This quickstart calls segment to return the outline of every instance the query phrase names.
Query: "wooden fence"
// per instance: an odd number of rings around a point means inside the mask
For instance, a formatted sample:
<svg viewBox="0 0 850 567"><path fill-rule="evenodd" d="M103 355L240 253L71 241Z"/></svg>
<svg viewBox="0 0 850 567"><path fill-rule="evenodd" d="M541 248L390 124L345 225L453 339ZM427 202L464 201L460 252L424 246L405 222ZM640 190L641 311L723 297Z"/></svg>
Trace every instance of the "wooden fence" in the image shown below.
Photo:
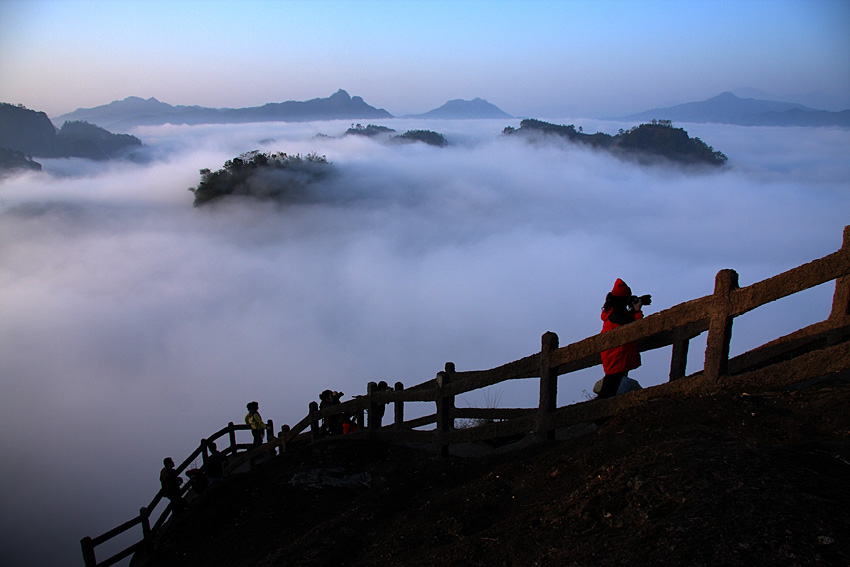
<svg viewBox="0 0 850 567"><path fill-rule="evenodd" d="M160 530L172 511L172 504L164 505L162 492L159 491L148 506L141 508L138 516L95 538L85 537L81 541L84 564L88 567L108 567L140 551L148 551L152 548L154 535ZM238 444L236 438L236 432L242 430L250 430L250 426L244 424L236 425L232 422L206 439L202 439L198 447L175 469L178 474L184 473L200 456L205 466L210 455L210 446L225 436L229 444L221 453L229 459L223 470L225 475L244 467L252 467L256 459L262 456L276 453L280 438L285 440L285 436L276 437L270 433L274 430L274 422L270 419L267 424L269 441L260 448L252 449L252 444ZM105 560L98 562L95 553L96 547L127 532L137 526L141 526L141 540ZM157 507L162 503L165 507L152 525L150 520L155 514ZM181 494L186 494L193 486L190 480L181 487Z"/></svg>
<svg viewBox="0 0 850 567"><path fill-rule="evenodd" d="M305 417L291 428L286 426L261 449L238 454L234 436L236 430L248 427L230 425L209 438L210 442L228 433L231 442L226 452L237 457L230 469L252 462L261 452L285 451L288 444L298 439L304 442L323 442L319 421L334 415L357 416L362 428L344 439L377 438L392 443L432 444L442 456L448 455L450 445L529 433L552 440L556 429L613 415L621 409L673 394L747 389L751 392L798 382L850 369L850 225L844 228L842 248L829 255L741 289L736 271L722 269L716 276L713 294L674 306L617 329L561 347L556 333L543 333L539 352L489 370L457 371L451 361L433 379L407 389L399 382L393 390L379 390L370 382L365 395L321 410L312 402ZM558 377L601 364L600 352L634 341L641 352L671 346L670 382L616 397L557 407ZM728 358L734 319L763 305L831 281L835 282L831 313L827 319L786 335L732 359ZM168 516L168 507L153 526L148 523L149 513L161 499L160 493L138 517L98 537L81 540L86 567L110 565L151 544L151 538ZM538 379L539 403L537 408L456 408L455 397L509 380ZM141 523L143 540L102 563L95 562L94 547ZM703 370L685 377L690 341L707 331ZM405 421L405 404L415 402L435 404L435 413ZM394 407L392 423L384 427L375 417L386 403ZM206 456L206 439L177 469L180 473L200 455ZM477 427L455 428L456 419L478 420ZM370 419L364 424L364 411Z"/></svg>

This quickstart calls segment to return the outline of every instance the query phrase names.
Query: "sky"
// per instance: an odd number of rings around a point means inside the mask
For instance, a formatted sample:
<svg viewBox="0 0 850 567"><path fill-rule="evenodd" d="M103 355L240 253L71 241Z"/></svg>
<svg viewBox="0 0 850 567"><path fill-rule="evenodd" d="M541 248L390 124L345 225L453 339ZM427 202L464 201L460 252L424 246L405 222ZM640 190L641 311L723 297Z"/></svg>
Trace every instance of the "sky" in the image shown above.
<svg viewBox="0 0 850 567"><path fill-rule="evenodd" d="M845 0L663 0L627 2L623 0L523 1L249 1L148 1L0 0L0 100L43 111L51 117L133 96L152 98L175 105L242 107L329 96L341 88L396 116L429 111L452 99L484 98L513 116L551 117L556 116L613 117L680 103L706 99L726 91L750 87L783 98L819 91L850 105L850 5Z"/></svg>
<svg viewBox="0 0 850 567"><path fill-rule="evenodd" d="M431 378L450 360L461 370L487 369L538 352L542 333L556 331L562 346L600 332L600 306L617 277L654 298L648 314L712 292L716 271L732 267L745 286L838 250L850 213L850 131L834 128L773 128L677 123L729 157L728 167L708 172L636 164L563 143L531 144L499 134L520 120L434 121L396 119L387 123L398 131L429 128L447 136L449 147L397 146L342 135L348 122L137 127L130 132L144 141L137 161L92 162L80 159L40 159L44 172L0 179L0 565L81 565L79 538L98 535L137 515L155 495L163 456L181 461L209 434L243 418L247 401L258 400L263 418L294 425L325 387L361 395L371 379L413 385ZM0 2L0 99L56 115L130 96L155 97L167 103L233 107L328 96L340 88L396 115L428 111L451 99L483 97L513 115L534 115L613 134L634 124L593 118L705 98L743 85L785 95L818 90L838 96L848 94L848 2L422 2L418 3L320 2ZM196 210L188 188L199 184L198 172L252 149L324 154L336 173L319 187L328 200L293 208L242 200ZM834 287L827 284L756 310L734 321L733 355L828 316ZM530 407L537 404L536 384L526 381L459 399L458 406ZM597 367L559 381L559 405L583 401L602 372ZM670 350L650 351L632 376L645 387L664 382L669 371ZM692 340L688 372L700 369L705 337Z"/></svg>

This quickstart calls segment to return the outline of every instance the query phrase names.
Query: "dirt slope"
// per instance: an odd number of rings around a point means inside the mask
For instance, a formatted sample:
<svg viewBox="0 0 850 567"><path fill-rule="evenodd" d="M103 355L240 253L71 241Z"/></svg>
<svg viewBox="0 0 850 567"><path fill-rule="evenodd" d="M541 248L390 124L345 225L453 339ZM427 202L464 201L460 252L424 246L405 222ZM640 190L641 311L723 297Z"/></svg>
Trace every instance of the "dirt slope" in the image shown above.
<svg viewBox="0 0 850 567"><path fill-rule="evenodd" d="M850 381L841 376L799 389L755 395L722 394L658 400L620 414L574 439L493 452L481 457L439 459L423 451L364 441L336 442L295 449L258 467L254 472L228 478L196 498L187 512L173 521L148 566L408 566L737 566L850 565Z"/></svg>

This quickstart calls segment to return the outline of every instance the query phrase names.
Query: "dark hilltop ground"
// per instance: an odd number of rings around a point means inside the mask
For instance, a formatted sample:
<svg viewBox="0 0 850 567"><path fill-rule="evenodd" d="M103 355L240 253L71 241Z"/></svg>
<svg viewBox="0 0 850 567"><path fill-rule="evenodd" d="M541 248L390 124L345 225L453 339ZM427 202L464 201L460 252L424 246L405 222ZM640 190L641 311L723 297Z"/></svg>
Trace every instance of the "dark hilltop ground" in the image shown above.
<svg viewBox="0 0 850 567"><path fill-rule="evenodd" d="M750 395L725 393L660 399L622 412L600 424L585 424L584 433L563 441L497 446L476 457L438 458L431 452L368 441L335 441L295 448L248 473L232 476L194 499L188 511L171 522L147 565L184 567L325 566L517 566L850 566L850 378L846 373L792 388Z"/></svg>

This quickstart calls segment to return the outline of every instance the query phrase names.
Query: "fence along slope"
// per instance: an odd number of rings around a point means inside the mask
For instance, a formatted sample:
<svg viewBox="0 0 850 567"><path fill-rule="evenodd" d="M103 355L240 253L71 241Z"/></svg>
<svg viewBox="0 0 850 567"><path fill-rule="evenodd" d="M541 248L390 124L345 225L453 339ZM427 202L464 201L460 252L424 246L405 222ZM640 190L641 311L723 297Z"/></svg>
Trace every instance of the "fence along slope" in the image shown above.
<svg viewBox="0 0 850 567"><path fill-rule="evenodd" d="M136 553L150 550L153 544L153 538L166 522L172 511L171 503L167 505L153 525L149 522L157 507L163 501L163 494L159 490L147 507L142 507L138 516L97 537L85 537L80 540L85 567L108 567ZM248 425L236 425L232 422L206 439L202 439L198 447L174 470L180 475L193 464L198 457L202 457L205 465L209 454L209 445L226 436L230 444L220 452L230 458L225 474L235 470L246 464L252 468L255 459L282 446L284 436L275 438L272 434L274 423L271 419L267 422L270 441L259 448L251 450L251 444L237 444L235 431L251 429ZM97 561L95 551L97 547L139 525L142 527L142 539L102 561ZM185 494L193 487L190 479L181 488L181 494ZM239 454L240 449L247 450Z"/></svg>
<svg viewBox="0 0 850 567"><path fill-rule="evenodd" d="M435 378L406 390L398 382L394 391L373 391L371 385L367 395L322 410L312 401L307 416L290 429L284 425L279 436L263 447L267 450L279 447L283 453L287 444L298 437L319 443L318 420L337 414L358 415L378 405L392 403L395 407L393 424L383 428L370 422L368 427L345 438L377 437L388 442L435 444L444 456L452 444L530 432L551 438L557 428L614 415L618 410L672 394L727 390L771 388L850 369L850 226L844 227L842 247L837 252L740 289L735 270L721 270L716 276L714 293L655 313L631 324L559 348L557 335L551 332L543 334L540 352L489 370L457 372L451 362ZM641 352L671 346L670 382L612 398L556 407L558 377L601 364L600 352L634 341ZM732 359L728 355L734 318L776 300L834 280L835 288L831 312L827 319L786 335ZM459 409L454 406L455 396L509 380L539 378L539 407L533 408L497 409ZM144 530L143 541L102 563L94 561L93 547L146 520L144 507L139 517L97 538L83 538L83 551L87 566L109 565L132 553L131 548L142 548L167 517L168 507L153 528ZM708 330L703 370L685 378L689 341ZM408 421L404 421L404 402L436 403L436 413ZM455 418L476 418L502 420L468 429L454 429ZM229 431L232 450L235 454L234 430L246 427L232 425L217 433L211 440ZM203 443L177 470L181 471L204 451ZM433 430L420 431L413 428L436 424ZM162 496L158 494L148 509L153 509ZM251 452L241 455L250 462Z"/></svg>

